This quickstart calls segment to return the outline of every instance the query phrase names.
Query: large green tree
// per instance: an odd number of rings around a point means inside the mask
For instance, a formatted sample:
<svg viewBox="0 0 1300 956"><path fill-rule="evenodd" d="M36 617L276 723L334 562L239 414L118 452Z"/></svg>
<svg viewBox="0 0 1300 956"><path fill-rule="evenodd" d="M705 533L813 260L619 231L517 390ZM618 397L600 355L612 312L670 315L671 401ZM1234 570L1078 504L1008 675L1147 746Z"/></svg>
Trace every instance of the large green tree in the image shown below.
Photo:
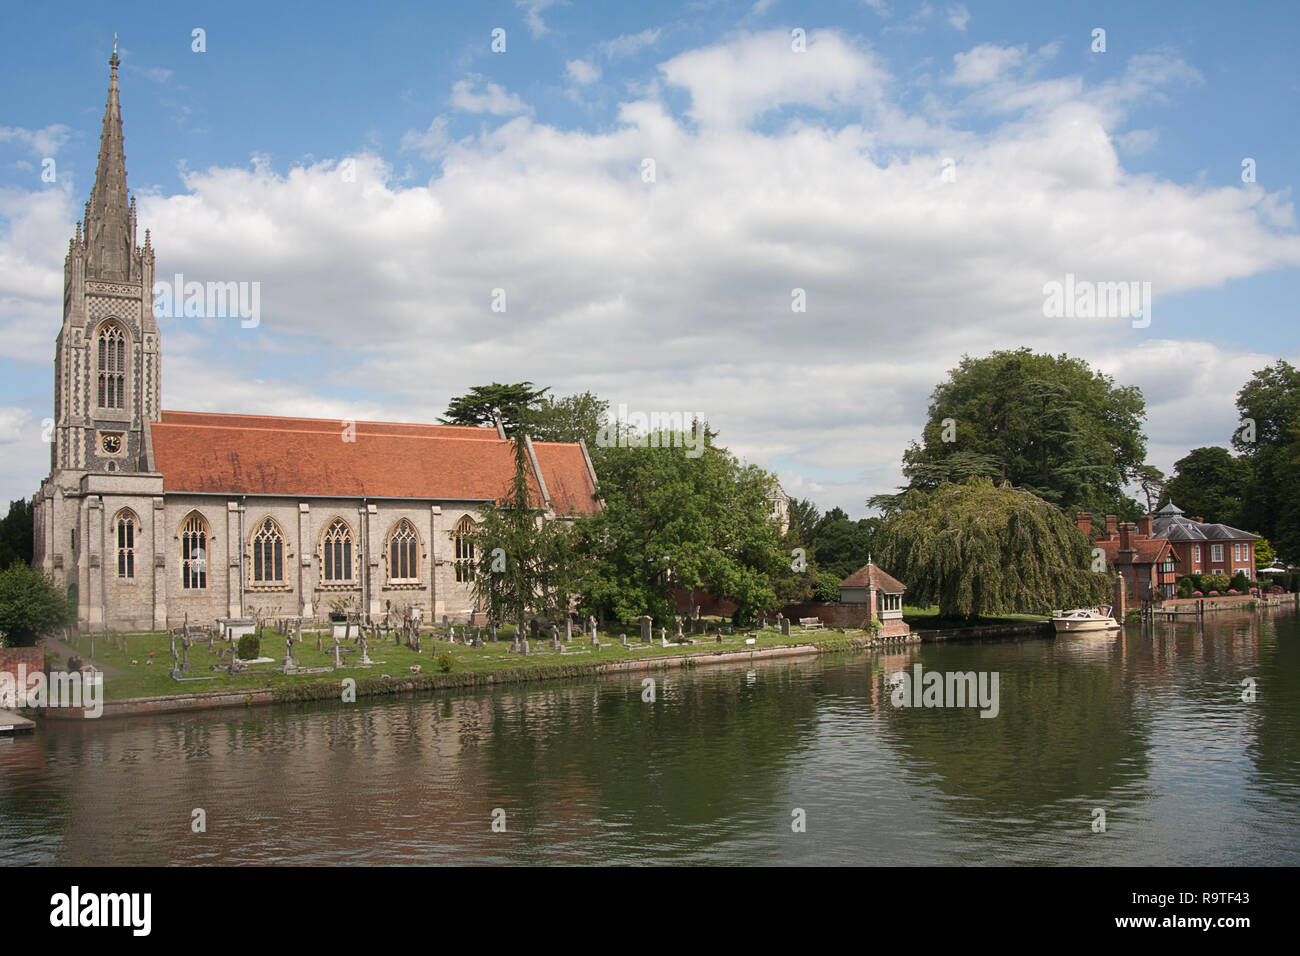
<svg viewBox="0 0 1300 956"><path fill-rule="evenodd" d="M45 574L22 563L17 562L0 572L0 645L11 647L33 646L46 634L66 625L73 619L74 613L68 591L54 584Z"/></svg>
<svg viewBox="0 0 1300 956"><path fill-rule="evenodd" d="M495 383L484 386L474 386L464 395L454 397L450 402L446 414L439 419L443 424L476 426L491 425L494 421L494 409L499 409L506 431L512 435L517 426L529 424L539 409L543 406L545 394L549 388L534 388L532 382L505 384Z"/></svg>
<svg viewBox="0 0 1300 956"><path fill-rule="evenodd" d="M1250 473L1249 463L1232 455L1228 449L1218 446L1204 446L1192 450L1174 464L1174 474L1165 487L1166 499L1171 501L1189 515L1203 517L1206 521L1238 526L1242 520L1241 501Z"/></svg>
<svg viewBox="0 0 1300 956"><path fill-rule="evenodd" d="M579 394L560 397L546 396L528 413L530 434L534 440L572 443L583 439L590 450L594 446L601 423L608 411L609 403L588 391Z"/></svg>
<svg viewBox="0 0 1300 956"><path fill-rule="evenodd" d="M30 498L11 501L7 515L0 522L0 568L6 568L16 561L29 565L33 557L33 502Z"/></svg>
<svg viewBox="0 0 1300 956"><path fill-rule="evenodd" d="M1242 494L1241 521L1244 528L1269 538L1283 559L1294 562L1300 555L1300 503L1294 491L1300 485L1300 370L1281 359L1254 374L1238 393L1237 404L1241 422L1231 441L1250 469Z"/></svg>
<svg viewBox="0 0 1300 956"><path fill-rule="evenodd" d="M1058 508L1027 491L981 478L972 478L960 484L947 483L934 490L917 490L906 493L899 512L888 519L880 531L881 547L876 562L907 585L909 602L922 605L937 604L943 616L966 619L1015 613L1045 613L1053 609L1098 604L1109 600L1112 586L1108 575L1091 571L1092 543Z"/></svg>
<svg viewBox="0 0 1300 956"><path fill-rule="evenodd" d="M905 451L903 473L910 480L906 490L924 490L973 477L991 477L1024 488L1066 510L1127 511L1131 506L1122 489L1145 459L1144 402L1139 388L1119 385L1078 358L1037 354L1024 347L1014 351L997 351L984 358L966 357L934 391L922 440ZM901 502L883 495L872 503L890 510Z"/></svg>
<svg viewBox="0 0 1300 956"><path fill-rule="evenodd" d="M724 449L707 443L697 457L685 446L680 433L655 432L642 444L637 440L601 449L599 469L604 506L598 514L578 520L585 562L582 588L586 605L618 620L630 620L645 613L664 623L674 614L673 589L701 590L733 600L739 605L738 618L748 620L759 610L773 607L793 588L806 583L786 580L792 569L791 543L771 519L767 495L773 476L757 467L742 465Z"/></svg>

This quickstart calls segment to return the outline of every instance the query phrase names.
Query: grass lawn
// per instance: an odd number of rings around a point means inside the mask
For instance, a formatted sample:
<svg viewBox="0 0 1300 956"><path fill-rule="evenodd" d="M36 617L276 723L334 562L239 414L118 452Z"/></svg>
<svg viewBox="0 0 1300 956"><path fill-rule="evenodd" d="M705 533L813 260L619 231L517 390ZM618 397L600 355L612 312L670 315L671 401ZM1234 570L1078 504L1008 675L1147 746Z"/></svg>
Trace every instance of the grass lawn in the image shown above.
<svg viewBox="0 0 1300 956"><path fill-rule="evenodd" d="M1014 614L996 617L985 617L974 620L957 619L941 617L937 605L924 608L904 605L904 618L914 631L934 630L975 626L986 626L1000 624L1016 624L1046 621L1050 619L1050 615Z"/></svg>
<svg viewBox="0 0 1300 956"><path fill-rule="evenodd" d="M531 644L529 656L508 653L513 629L500 629L501 639L480 649L448 642L440 632L422 636L423 654L392 643L367 644L372 667L355 666L360 654L356 639L340 645L354 649L352 654L342 654L343 668L325 673L286 675L278 671L285 652L285 635L264 628L260 656L275 658L275 663L256 664L233 676L213 652L223 645L217 641L211 651L205 641L189 648L190 677L213 677L209 680L174 680L169 674L172 662L167 632L138 632L125 635L125 654L99 635L95 636L93 663L104 671L104 696L110 700L226 690L285 689L307 684L337 684L342 678L375 679L386 673L395 679L411 676L410 667L419 665L421 676L443 673L434 659L444 651L452 657L452 674L516 671L649 658L799 644L846 642L864 632L792 628L789 637L772 628L756 633L755 645L745 645L746 632L724 636L720 644L714 637L695 636L696 644L659 646L657 636L653 645L640 644L638 625L614 627L601 635L602 649L591 648L589 637L576 635L564 654L551 650L548 638ZM333 641L325 627L321 630L321 651L316 651L316 632L304 630L301 643L294 645L294 656L301 668L331 666ZM82 656L90 657L90 637L82 635L70 643ZM625 648L619 644L619 634L627 634L629 645Z"/></svg>

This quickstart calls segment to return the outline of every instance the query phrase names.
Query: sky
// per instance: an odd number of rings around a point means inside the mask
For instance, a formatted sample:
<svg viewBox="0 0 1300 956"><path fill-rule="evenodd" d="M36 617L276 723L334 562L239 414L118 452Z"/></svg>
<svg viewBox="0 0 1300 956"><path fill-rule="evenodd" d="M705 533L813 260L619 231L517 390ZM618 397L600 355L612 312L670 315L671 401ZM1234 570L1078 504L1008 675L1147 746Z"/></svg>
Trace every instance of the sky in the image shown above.
<svg viewBox="0 0 1300 956"><path fill-rule="evenodd" d="M1228 443L1236 423L1235 394L1257 368L1300 357L1295 318L1300 256L1292 189L1300 173L1300 5L1288 3L957 3L890 0L605 3L553 0L464 3L230 3L111 3L7 4L0 40L0 497L30 497L48 471L54 345L61 321L63 256L92 185L114 36L117 32L127 168L141 229L150 228L159 278L258 284L257 324L234 317L161 317L164 408L370 420L432 421L472 385L530 380L563 395L589 390L630 412L702 414L736 455L776 472L788 494L864 516L868 497L902 484L901 454L924 426L931 391L963 357L1022 347L1078 357L1146 395L1149 461L1166 471L1194 446ZM1083 283L1150 283L1149 311L1065 316L1048 306L1047 288Z"/></svg>

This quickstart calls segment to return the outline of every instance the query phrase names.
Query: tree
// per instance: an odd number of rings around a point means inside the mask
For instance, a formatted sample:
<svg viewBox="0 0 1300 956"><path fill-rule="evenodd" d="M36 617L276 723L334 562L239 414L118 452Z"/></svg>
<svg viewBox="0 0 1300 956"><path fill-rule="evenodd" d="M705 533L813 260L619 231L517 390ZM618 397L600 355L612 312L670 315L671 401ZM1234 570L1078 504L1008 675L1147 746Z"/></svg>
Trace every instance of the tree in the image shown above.
<svg viewBox="0 0 1300 956"><path fill-rule="evenodd" d="M1271 566L1273 562L1277 557L1276 552L1267 538L1260 537L1255 543L1255 564L1257 570Z"/></svg>
<svg viewBox="0 0 1300 956"><path fill-rule="evenodd" d="M1218 446L1206 446L1194 449L1174 464L1174 472L1166 486L1166 498L1189 515L1202 517L1211 522L1237 526L1241 520L1241 499L1250 474L1249 463L1235 457L1225 448Z"/></svg>
<svg viewBox="0 0 1300 956"><path fill-rule="evenodd" d="M778 601L776 581L791 572L791 556L771 515L767 495L773 476L757 467L740 465L725 449L706 443L699 457L689 457L680 434L659 432L601 450L599 470L604 507L596 515L578 519L584 565L582 592L588 606L623 621L645 614L665 623L674 612L673 591L679 587L691 592L701 589L739 604L738 620L749 620L758 610L773 607Z"/></svg>
<svg viewBox="0 0 1300 956"><path fill-rule="evenodd" d="M475 548L474 590L477 598L493 620L514 622L522 630L529 612L544 618L556 618L569 610L569 597L576 585L573 554L573 536L569 527L560 521L546 518L539 494L529 483L531 466L521 432L513 437L514 469L510 484L498 503L485 509L471 535Z"/></svg>
<svg viewBox="0 0 1300 956"><path fill-rule="evenodd" d="M1064 356L1039 355L1024 347L1015 351L998 351L978 360L967 356L934 391L920 445L913 443L904 454L904 475L910 480L906 490L931 490L946 482L964 482L971 477L991 477L1013 483L1067 510L1116 511L1126 500L1122 489L1145 459L1145 437L1141 430L1146 408L1139 388L1117 386L1111 378L1093 370L1085 361ZM891 512L902 503L892 496L881 496L870 503Z"/></svg>
<svg viewBox="0 0 1300 956"><path fill-rule="evenodd" d="M813 550L821 570L837 575L836 580L841 580L866 564L876 544L877 534L883 519L875 517L851 521L841 509L833 509L832 514L839 513L834 517L829 516L819 526L813 541Z"/></svg>
<svg viewBox="0 0 1300 956"><path fill-rule="evenodd" d="M1166 477L1162 471L1154 466L1148 464L1144 464L1135 469L1134 477L1146 503L1146 514L1153 514L1160 505L1164 494L1167 481Z"/></svg>
<svg viewBox="0 0 1300 956"><path fill-rule="evenodd" d="M7 647L24 647L36 645L42 636L69 623L75 617L68 591L55 585L45 574L20 562L16 562L0 573L0 644Z"/></svg>
<svg viewBox="0 0 1300 956"><path fill-rule="evenodd" d="M1058 508L1027 491L981 478L972 478L960 484L945 484L931 491L908 491L901 510L883 525L878 563L908 585L908 599L920 604L937 604L944 616L967 619L1011 613L1044 613L1052 609L1092 605L1108 600L1112 588L1108 576L1090 570L1092 543Z"/></svg>
<svg viewBox="0 0 1300 956"><path fill-rule="evenodd" d="M11 502L6 518L0 519L0 568L5 568L17 561L30 565L33 558L33 499L20 499Z"/></svg>
<svg viewBox="0 0 1300 956"><path fill-rule="evenodd" d="M548 395L528 413L530 434L534 440L543 441L576 443L580 439L584 440L589 449L593 447L602 421L608 411L609 403L588 391L580 394L557 398Z"/></svg>
<svg viewBox="0 0 1300 956"><path fill-rule="evenodd" d="M488 425L494 423L494 409L499 409L507 433L512 434L518 425L530 423L534 415L543 403L543 397L549 388L534 389L532 381L505 385L495 382L490 385L472 387L467 394L455 397L450 401L447 412L440 420L443 424L474 426Z"/></svg>
<svg viewBox="0 0 1300 956"><path fill-rule="evenodd" d="M1279 359L1274 364L1256 372L1238 393L1237 406L1240 416L1239 426L1231 441L1251 470L1240 501L1243 526L1269 538L1281 556L1291 560L1300 555L1300 504L1293 491L1300 486L1300 370Z"/></svg>
<svg viewBox="0 0 1300 956"><path fill-rule="evenodd" d="M815 542L816 531L821 515L817 507L810 499L790 499L789 506L789 513L791 528L797 528L804 539L811 543Z"/></svg>

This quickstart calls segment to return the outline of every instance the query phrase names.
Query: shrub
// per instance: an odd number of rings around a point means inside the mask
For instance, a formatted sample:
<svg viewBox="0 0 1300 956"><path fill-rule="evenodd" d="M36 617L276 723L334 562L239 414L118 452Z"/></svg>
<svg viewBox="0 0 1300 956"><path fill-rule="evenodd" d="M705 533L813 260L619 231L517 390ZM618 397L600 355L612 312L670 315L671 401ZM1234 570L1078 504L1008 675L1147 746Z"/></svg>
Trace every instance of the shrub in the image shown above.
<svg viewBox="0 0 1300 956"><path fill-rule="evenodd" d="M1214 592L1223 592L1228 589L1230 582L1229 577L1225 574L1207 574L1202 576L1202 581L1201 585L1203 590Z"/></svg>
<svg viewBox="0 0 1300 956"><path fill-rule="evenodd" d="M1191 576L1184 576L1177 581L1177 594L1179 598L1191 598L1196 590Z"/></svg>
<svg viewBox="0 0 1300 956"><path fill-rule="evenodd" d="M1238 592L1242 592L1249 589L1250 583L1246 574L1242 571L1239 571L1230 578L1229 588Z"/></svg>
<svg viewBox="0 0 1300 956"><path fill-rule="evenodd" d="M831 603L840 601L839 584L840 579L835 574L823 571L819 576L814 587L813 596L814 600Z"/></svg>
<svg viewBox="0 0 1300 956"><path fill-rule="evenodd" d="M240 660L252 660L260 657L260 640L256 634L245 634L238 639L237 650L237 655Z"/></svg>
<svg viewBox="0 0 1300 956"><path fill-rule="evenodd" d="M7 569L0 572L0 645L12 647L34 647L44 635L69 623L75 618L75 608L67 590L56 585L43 572L16 561Z"/></svg>
<svg viewBox="0 0 1300 956"><path fill-rule="evenodd" d="M447 651L443 651L437 655L436 660L437 667L444 673L449 673L453 668L454 664L454 660L451 654Z"/></svg>

